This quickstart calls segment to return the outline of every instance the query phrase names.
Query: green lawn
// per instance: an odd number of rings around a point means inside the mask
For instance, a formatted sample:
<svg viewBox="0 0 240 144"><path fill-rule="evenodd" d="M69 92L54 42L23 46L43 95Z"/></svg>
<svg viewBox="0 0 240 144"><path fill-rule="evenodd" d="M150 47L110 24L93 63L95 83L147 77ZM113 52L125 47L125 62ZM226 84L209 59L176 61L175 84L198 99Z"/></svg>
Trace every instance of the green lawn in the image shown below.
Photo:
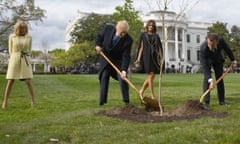
<svg viewBox="0 0 240 144"><path fill-rule="evenodd" d="M221 119L206 117L189 121L183 120L183 121L155 123L138 123L96 115L97 112L114 108L119 108L124 106L117 81L111 80L109 90L109 95L108 104L102 107L98 107L99 91L98 75L35 75L33 81L36 94L36 102L37 104L35 108L30 108L30 97L26 85L22 82L16 81L9 99L7 109L0 109L0 144L52 144L49 139L54 138L59 140L58 144L155 144L240 144L240 139L239 135L240 131L240 101L239 74L230 74L225 77L226 97L226 101L231 105L228 107L219 107L217 99L216 90L212 91L210 109L216 111L227 111L229 116ZM198 100L201 95L202 78L202 74L164 74L162 81L162 104L166 110L173 109L181 105L189 99ZM130 79L139 89L146 76L145 74L131 74ZM130 89L131 103L139 108L143 108L140 103L138 96L134 90ZM0 86L1 104L6 83L5 75L0 75ZM158 93L158 76L156 76L155 83L155 89L157 95ZM145 96L149 96L149 91L147 91Z"/></svg>

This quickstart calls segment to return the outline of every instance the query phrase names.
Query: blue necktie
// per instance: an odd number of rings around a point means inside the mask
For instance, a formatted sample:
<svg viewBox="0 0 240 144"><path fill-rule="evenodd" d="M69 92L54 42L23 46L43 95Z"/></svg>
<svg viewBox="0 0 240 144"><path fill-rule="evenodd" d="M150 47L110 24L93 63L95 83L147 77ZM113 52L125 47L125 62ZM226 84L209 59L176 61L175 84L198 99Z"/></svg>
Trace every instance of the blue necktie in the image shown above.
<svg viewBox="0 0 240 144"><path fill-rule="evenodd" d="M114 47L117 42L119 38L119 36L115 35L112 40L112 47L113 45Z"/></svg>

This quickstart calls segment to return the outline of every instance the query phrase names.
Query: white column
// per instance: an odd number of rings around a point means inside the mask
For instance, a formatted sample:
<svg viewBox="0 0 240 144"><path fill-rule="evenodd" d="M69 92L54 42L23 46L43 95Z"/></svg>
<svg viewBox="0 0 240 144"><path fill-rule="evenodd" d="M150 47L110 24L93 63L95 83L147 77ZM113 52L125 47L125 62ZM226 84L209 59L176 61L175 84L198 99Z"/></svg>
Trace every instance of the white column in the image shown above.
<svg viewBox="0 0 240 144"><path fill-rule="evenodd" d="M168 62L169 61L168 48L167 34L168 35L167 27L164 28L165 34L165 43L163 40L164 43L162 44L166 44L164 46L165 50L164 48L165 52L165 56L164 54L165 58L165 62Z"/></svg>
<svg viewBox="0 0 240 144"><path fill-rule="evenodd" d="M34 73L36 70L36 64L34 62L32 66L34 67L32 68Z"/></svg>
<svg viewBox="0 0 240 144"><path fill-rule="evenodd" d="M50 72L51 65L49 64L48 63L47 72Z"/></svg>
<svg viewBox="0 0 240 144"><path fill-rule="evenodd" d="M186 50L186 42L185 31L183 27L182 32L182 57L185 62Z"/></svg>
<svg viewBox="0 0 240 144"><path fill-rule="evenodd" d="M179 61L178 52L178 29L179 28L175 27L175 61L178 62Z"/></svg>
<svg viewBox="0 0 240 144"><path fill-rule="evenodd" d="M47 62L44 62L44 72L48 72L48 66Z"/></svg>

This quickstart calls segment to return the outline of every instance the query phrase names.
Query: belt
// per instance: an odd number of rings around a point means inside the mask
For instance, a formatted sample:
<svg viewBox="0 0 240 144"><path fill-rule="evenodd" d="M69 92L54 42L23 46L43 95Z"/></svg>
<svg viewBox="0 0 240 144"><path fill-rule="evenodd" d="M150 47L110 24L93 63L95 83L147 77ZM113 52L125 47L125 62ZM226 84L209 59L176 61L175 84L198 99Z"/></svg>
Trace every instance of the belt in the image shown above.
<svg viewBox="0 0 240 144"><path fill-rule="evenodd" d="M24 58L26 64L29 65L29 63L27 57L27 56L31 56L26 52L21 51L21 57Z"/></svg>

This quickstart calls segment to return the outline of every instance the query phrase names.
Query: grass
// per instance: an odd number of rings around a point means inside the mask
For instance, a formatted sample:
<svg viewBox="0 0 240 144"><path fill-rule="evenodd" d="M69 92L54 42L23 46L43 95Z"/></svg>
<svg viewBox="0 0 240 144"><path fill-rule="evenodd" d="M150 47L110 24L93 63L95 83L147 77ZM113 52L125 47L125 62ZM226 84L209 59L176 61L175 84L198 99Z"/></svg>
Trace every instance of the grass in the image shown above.
<svg viewBox="0 0 240 144"><path fill-rule="evenodd" d="M33 80L37 104L35 108L30 108L30 97L26 85L22 82L16 81L10 96L7 109L4 110L0 109L0 144L52 144L49 140L51 138L59 139L59 144L149 144L168 144L172 143L177 144L240 144L240 139L239 135L240 131L239 114L240 107L239 74L230 74L225 77L226 97L226 101L231 105L228 107L219 107L215 89L211 94L211 109L217 111L227 111L229 116L221 119L206 117L189 121L185 120L166 123L138 123L96 115L96 113L102 110L107 110L124 106L121 97L118 82L113 80L110 81L108 104L102 107L98 107L99 91L98 75L35 75ZM202 78L202 74L164 74L162 81L162 94L161 103L167 110L176 108L185 102L190 99L198 100L201 95ZM130 76L130 79L139 89L146 76L143 74L134 74ZM134 90L130 89L131 103L136 106L141 107L138 96ZM2 100L6 83L5 75L0 75L0 93ZM158 76L156 76L155 83L155 89L157 95L158 93ZM149 91L147 91L145 96L149 96Z"/></svg>

